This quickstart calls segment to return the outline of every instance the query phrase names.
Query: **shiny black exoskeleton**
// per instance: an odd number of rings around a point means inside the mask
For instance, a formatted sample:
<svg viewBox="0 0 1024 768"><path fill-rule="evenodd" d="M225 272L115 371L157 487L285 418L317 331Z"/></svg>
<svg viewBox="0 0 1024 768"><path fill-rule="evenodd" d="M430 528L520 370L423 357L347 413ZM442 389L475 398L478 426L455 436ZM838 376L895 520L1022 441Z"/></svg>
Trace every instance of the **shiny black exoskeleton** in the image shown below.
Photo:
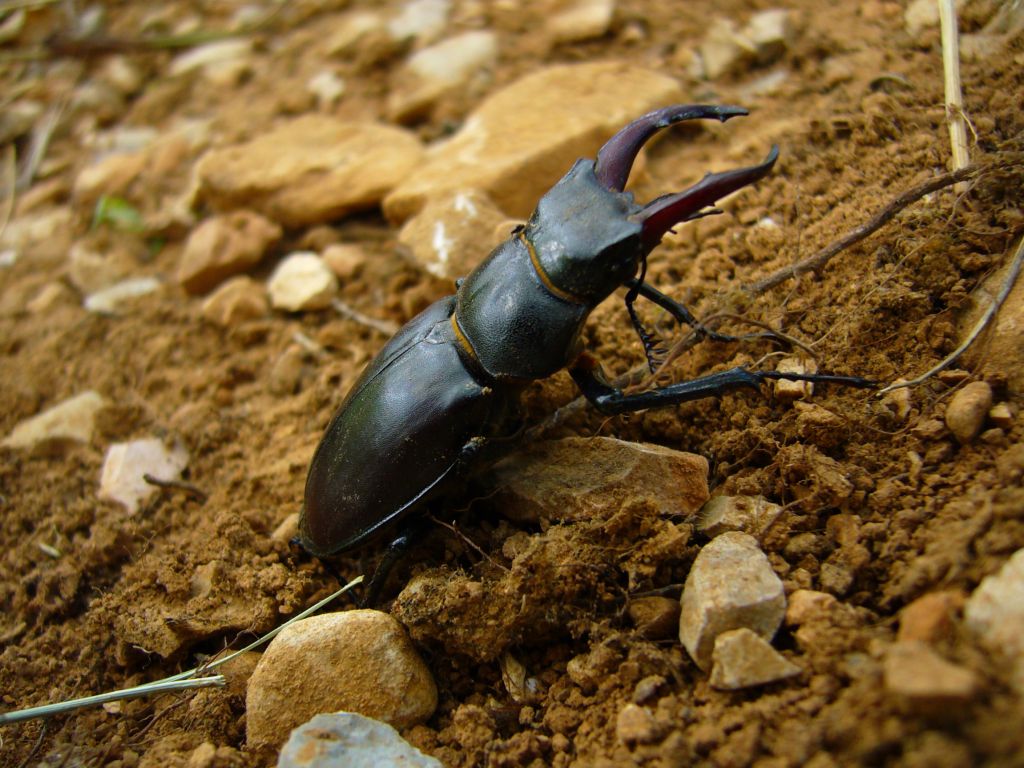
<svg viewBox="0 0 1024 768"><path fill-rule="evenodd" d="M367 543L389 529L401 529L425 503L444 494L472 468L525 384L567 368L584 394L601 412L616 413L676 404L780 378L869 386L870 382L854 377L798 375L739 368L629 396L609 385L594 360L581 349L580 334L592 310L620 287L628 285L627 304L650 360L651 342L631 307L641 294L674 315L681 322L696 325L686 309L643 282L646 256L673 225L702 216L718 199L767 175L778 156L776 147L761 165L707 176L690 189L639 206L623 189L637 152L653 133L679 121L698 118L726 119L747 113L742 108L680 105L651 112L625 127L602 147L595 161L580 159L542 199L526 225L519 228L461 283L456 295L439 300L399 330L356 381L329 425L310 465L300 526L300 543L314 555L325 556ZM377 571L380 577L393 559L386 557ZM404 540L400 535L392 549L397 552ZM376 576L369 592L381 583ZM705 330L710 337L728 338Z"/></svg>

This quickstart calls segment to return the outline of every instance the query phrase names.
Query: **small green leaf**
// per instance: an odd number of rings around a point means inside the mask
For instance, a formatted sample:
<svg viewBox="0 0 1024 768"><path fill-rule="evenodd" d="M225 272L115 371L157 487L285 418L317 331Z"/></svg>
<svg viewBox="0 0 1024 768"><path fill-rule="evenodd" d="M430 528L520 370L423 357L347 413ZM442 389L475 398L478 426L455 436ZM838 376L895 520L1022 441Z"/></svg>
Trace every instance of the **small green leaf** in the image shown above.
<svg viewBox="0 0 1024 768"><path fill-rule="evenodd" d="M138 210L123 198L104 194L98 201L95 208L92 224L94 229L101 225L108 225L115 229L132 232L141 232L144 228L142 217Z"/></svg>

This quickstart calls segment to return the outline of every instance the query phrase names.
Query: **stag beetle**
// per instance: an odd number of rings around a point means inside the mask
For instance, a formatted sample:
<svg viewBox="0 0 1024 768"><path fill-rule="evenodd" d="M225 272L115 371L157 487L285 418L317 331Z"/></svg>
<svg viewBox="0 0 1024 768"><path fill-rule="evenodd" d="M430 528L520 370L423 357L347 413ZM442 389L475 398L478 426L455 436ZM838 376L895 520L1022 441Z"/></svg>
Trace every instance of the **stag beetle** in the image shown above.
<svg viewBox="0 0 1024 768"><path fill-rule="evenodd" d="M654 344L632 308L640 295L713 338L736 339L703 329L684 307L644 282L647 255L673 225L706 215L717 200L769 174L779 154L775 146L762 164L707 176L691 188L639 206L623 189L638 151L655 132L681 121L695 119L727 120L748 112L733 106L677 105L650 112L624 127L601 148L595 161L580 159L540 200L527 225L519 227L458 285L456 294L438 300L401 329L365 369L331 421L309 467L298 540L313 555L323 557L377 540L389 529L400 532L380 562L367 592L372 603L390 566L410 542L409 529L426 503L443 495L481 461L486 447L500 437L501 424L525 385L566 368L586 398L603 413L614 414L672 405L778 379L872 386L870 381L856 377L794 374L737 368L635 394L626 394L610 385L596 361L582 349L581 332L591 311L621 286L629 287L625 301L650 362Z"/></svg>

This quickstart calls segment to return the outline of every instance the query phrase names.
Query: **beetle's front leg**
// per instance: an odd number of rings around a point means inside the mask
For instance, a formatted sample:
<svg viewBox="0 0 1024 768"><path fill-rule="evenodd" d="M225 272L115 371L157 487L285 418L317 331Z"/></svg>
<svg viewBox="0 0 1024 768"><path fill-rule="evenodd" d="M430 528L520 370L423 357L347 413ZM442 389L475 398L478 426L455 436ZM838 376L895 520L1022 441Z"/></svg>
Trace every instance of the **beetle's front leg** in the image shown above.
<svg viewBox="0 0 1024 768"><path fill-rule="evenodd" d="M836 383L848 386L867 388L875 387L876 383L860 377L842 376L823 374L797 374L774 371L752 371L739 367L643 392L626 394L608 382L599 364L591 355L584 353L570 369L570 373L583 394L600 412L612 415L674 405L694 400L721 395L729 391L744 388L757 388L766 381L780 379L818 383Z"/></svg>

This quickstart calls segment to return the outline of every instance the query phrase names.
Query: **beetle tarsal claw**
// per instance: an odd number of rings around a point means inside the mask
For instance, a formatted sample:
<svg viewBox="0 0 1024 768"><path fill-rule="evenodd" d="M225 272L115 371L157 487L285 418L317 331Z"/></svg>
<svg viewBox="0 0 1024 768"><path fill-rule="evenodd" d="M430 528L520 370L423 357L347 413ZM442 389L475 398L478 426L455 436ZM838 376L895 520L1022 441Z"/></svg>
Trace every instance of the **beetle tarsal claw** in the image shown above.
<svg viewBox="0 0 1024 768"><path fill-rule="evenodd" d="M726 196L766 176L771 170L778 158L779 151L777 146L773 146L765 161L757 165L718 173L709 173L696 184L684 191L661 197L648 204L632 218L642 224L644 245L649 250L656 246L667 231L676 224L716 212L703 210Z"/></svg>
<svg viewBox="0 0 1024 768"><path fill-rule="evenodd" d="M618 131L599 151L595 163L595 173L599 182L606 188L621 192L624 188L634 161L640 149L655 133L678 122L695 119L716 119L723 122L733 117L747 115L748 111L742 107L707 105L674 105L647 113Z"/></svg>

